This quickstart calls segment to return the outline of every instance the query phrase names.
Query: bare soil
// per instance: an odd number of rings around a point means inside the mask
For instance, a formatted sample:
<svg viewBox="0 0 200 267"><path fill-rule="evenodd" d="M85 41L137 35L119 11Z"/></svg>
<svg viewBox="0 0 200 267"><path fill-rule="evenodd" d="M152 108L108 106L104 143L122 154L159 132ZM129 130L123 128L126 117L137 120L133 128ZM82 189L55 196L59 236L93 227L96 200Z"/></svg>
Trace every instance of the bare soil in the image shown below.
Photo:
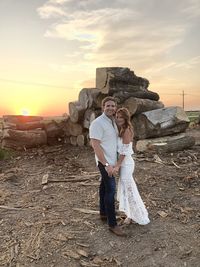
<svg viewBox="0 0 200 267"><path fill-rule="evenodd" d="M60 145L29 150L22 152L16 152L11 159L0 161L0 266L54 267L99 266L161 267L180 267L184 266L195 267L200 266L200 200L199 178L200 174L200 148L199 144L200 138L200 129L194 129L188 132L196 137L197 143L192 149L163 155L137 153L135 157L136 167L134 176L143 199L149 212L151 223L146 226L140 226L136 224L123 225L127 237L119 237L109 232L106 224L99 220L98 209L98 194L99 174L95 164L93 150L89 147L80 148L67 145ZM118 222L122 224L122 214L118 214ZM48 175L48 182L44 183Z"/></svg>

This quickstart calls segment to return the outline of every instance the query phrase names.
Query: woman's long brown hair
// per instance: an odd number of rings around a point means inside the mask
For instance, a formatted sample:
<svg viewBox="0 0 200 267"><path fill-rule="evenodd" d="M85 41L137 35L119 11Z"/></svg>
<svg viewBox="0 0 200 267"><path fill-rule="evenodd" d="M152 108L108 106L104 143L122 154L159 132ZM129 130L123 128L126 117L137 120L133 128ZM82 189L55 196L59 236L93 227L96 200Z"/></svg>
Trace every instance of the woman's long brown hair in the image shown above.
<svg viewBox="0 0 200 267"><path fill-rule="evenodd" d="M129 129L131 131L132 137L132 138L134 137L133 128L133 127L130 120L130 114L127 108L119 108L116 113L116 114L120 114L125 121L124 125L119 129L119 137L122 137L126 129Z"/></svg>

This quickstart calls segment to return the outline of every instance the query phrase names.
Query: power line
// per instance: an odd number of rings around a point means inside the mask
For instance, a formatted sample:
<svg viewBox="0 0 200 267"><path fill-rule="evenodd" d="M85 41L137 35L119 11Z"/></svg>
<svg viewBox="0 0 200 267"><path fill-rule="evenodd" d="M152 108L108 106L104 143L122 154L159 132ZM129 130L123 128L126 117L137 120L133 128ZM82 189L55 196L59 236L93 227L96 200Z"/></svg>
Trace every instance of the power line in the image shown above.
<svg viewBox="0 0 200 267"><path fill-rule="evenodd" d="M73 89L71 88L67 88L63 86L55 85L47 84L43 83L27 82L14 80L4 79L0 79L0 81L5 82L17 84L33 85L36 86L42 86L54 88L70 89Z"/></svg>
<svg viewBox="0 0 200 267"><path fill-rule="evenodd" d="M21 81L6 79L0 79L0 81L5 82L11 83L24 84L39 86L43 86L55 88L69 89L73 89L71 88L66 88L65 86L55 85L48 84L44 83L34 82L29 82ZM169 93L167 93L158 93L161 95L181 95L177 93L167 94ZM200 94L188 94L186 95L196 96L200 96Z"/></svg>
<svg viewBox="0 0 200 267"><path fill-rule="evenodd" d="M163 93L159 93L159 95L183 95L181 94L169 94ZM185 95L196 96L200 96L200 94L187 94L189 93L185 94Z"/></svg>
<svg viewBox="0 0 200 267"><path fill-rule="evenodd" d="M178 94L169 94L163 93L159 93L159 95L180 95Z"/></svg>

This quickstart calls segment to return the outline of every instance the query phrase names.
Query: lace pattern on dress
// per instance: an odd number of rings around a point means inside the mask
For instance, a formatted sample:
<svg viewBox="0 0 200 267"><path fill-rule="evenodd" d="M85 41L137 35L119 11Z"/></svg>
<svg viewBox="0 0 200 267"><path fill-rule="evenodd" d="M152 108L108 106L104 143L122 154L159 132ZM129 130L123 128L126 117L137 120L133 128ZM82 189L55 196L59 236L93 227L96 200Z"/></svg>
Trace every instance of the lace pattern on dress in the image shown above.
<svg viewBox="0 0 200 267"><path fill-rule="evenodd" d="M125 213L127 217L132 219L139 224L144 225L149 223L148 212L144 204L137 188L137 186L133 178L132 173L133 169L129 166L130 167L126 166L125 167L121 167L120 173L120 177L119 181L118 186L117 198L119 202L119 210L125 212Z"/></svg>
<svg viewBox="0 0 200 267"><path fill-rule="evenodd" d="M119 148L119 152L118 150L119 154L123 155L127 156L125 155L130 155L131 153L130 149L131 143L127 144L122 144Z"/></svg>

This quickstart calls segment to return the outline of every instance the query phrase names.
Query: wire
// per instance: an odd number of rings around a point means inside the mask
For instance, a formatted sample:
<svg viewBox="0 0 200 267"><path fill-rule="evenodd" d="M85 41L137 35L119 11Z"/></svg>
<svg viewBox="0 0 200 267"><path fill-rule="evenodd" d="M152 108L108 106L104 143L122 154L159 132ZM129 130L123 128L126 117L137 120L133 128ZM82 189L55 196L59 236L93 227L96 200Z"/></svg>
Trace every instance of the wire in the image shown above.
<svg viewBox="0 0 200 267"><path fill-rule="evenodd" d="M183 95L181 93L179 94L171 94L159 93L159 95ZM197 95L191 94L189 94L185 93L184 95L196 96L200 96L200 94L195 94Z"/></svg>
<svg viewBox="0 0 200 267"><path fill-rule="evenodd" d="M73 88L67 88L64 86L54 85L42 83L34 82L27 82L14 80L4 79L0 79L0 81L5 82L11 83L31 85L38 86L44 86L54 88L60 88L68 90ZM159 93L159 95L183 95L180 93L181 94L175 93L173 94ZM184 95L196 96L200 96L200 94L189 94L185 93Z"/></svg>
<svg viewBox="0 0 200 267"><path fill-rule="evenodd" d="M22 84L38 86L44 86L54 88L70 89L73 89L71 88L67 88L63 86L56 85L52 85L43 83L28 82L13 80L4 79L0 79L0 81L5 82L18 84Z"/></svg>

